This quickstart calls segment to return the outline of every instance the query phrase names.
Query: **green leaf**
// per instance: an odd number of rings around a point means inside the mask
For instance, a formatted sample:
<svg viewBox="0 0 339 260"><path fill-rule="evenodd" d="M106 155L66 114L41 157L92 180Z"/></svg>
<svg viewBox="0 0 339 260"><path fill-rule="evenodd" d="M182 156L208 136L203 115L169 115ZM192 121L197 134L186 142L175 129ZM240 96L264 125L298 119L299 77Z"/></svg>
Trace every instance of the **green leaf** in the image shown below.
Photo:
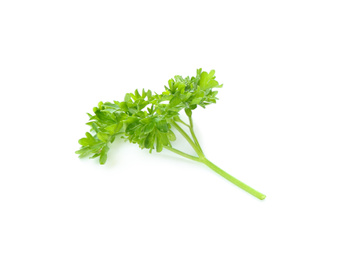
<svg viewBox="0 0 339 260"><path fill-rule="evenodd" d="M164 133L158 133L157 135L157 139L161 140L159 141L164 145L162 146L166 146L170 145L170 142L168 138L168 135Z"/></svg>
<svg viewBox="0 0 339 260"><path fill-rule="evenodd" d="M89 156L91 154L91 150L90 147L86 147L82 148L76 151L76 152L74 153L79 154L79 158L83 158Z"/></svg>
<svg viewBox="0 0 339 260"><path fill-rule="evenodd" d="M153 148L154 141L155 137L154 132L150 132L152 133L149 133L145 139L144 146L147 148Z"/></svg>
<svg viewBox="0 0 339 260"><path fill-rule="evenodd" d="M215 75L215 71L213 70L211 70L210 73L204 72L201 73L200 78L200 82L199 84L202 90L204 90L217 87L219 88L223 86L219 84L214 78L215 78L214 73Z"/></svg>
<svg viewBox="0 0 339 260"><path fill-rule="evenodd" d="M105 163L107 160L107 154L109 150L109 148L106 144L102 149L100 153L100 157L99 160L100 164L105 164Z"/></svg>
<svg viewBox="0 0 339 260"><path fill-rule="evenodd" d="M149 101L152 100L152 91L150 90L148 90L146 94Z"/></svg>
<svg viewBox="0 0 339 260"><path fill-rule="evenodd" d="M83 146L89 146L90 145L87 138L82 138L78 140L78 143Z"/></svg>
<svg viewBox="0 0 339 260"><path fill-rule="evenodd" d="M131 101L131 96L128 92L125 96L124 101L127 102Z"/></svg>
<svg viewBox="0 0 339 260"><path fill-rule="evenodd" d="M110 108L116 110L120 109L120 107L116 104L111 103L109 102L105 102L104 105L105 107Z"/></svg>
<svg viewBox="0 0 339 260"><path fill-rule="evenodd" d="M161 140L161 136L160 139L158 135L156 141L156 150L157 152L161 152L163 149L163 145Z"/></svg>
<svg viewBox="0 0 339 260"><path fill-rule="evenodd" d="M132 114L134 114L138 112L138 109L132 107L127 110Z"/></svg>
<svg viewBox="0 0 339 260"><path fill-rule="evenodd" d="M137 89L136 88L134 95L135 93L135 95L138 100L141 96Z"/></svg>
<svg viewBox="0 0 339 260"><path fill-rule="evenodd" d="M99 121L100 121L105 124L113 124L117 122L111 117L110 113L99 111L101 110L96 110L96 112L95 113L98 120Z"/></svg>
<svg viewBox="0 0 339 260"><path fill-rule="evenodd" d="M191 109L187 108L185 108L185 112L188 117L191 117L192 116L192 112Z"/></svg>
<svg viewBox="0 0 339 260"><path fill-rule="evenodd" d="M183 77L179 75L175 75L177 76L174 76L176 82L182 82L183 81Z"/></svg>
<svg viewBox="0 0 339 260"><path fill-rule="evenodd" d="M146 93L143 87L142 92L142 98L143 100L146 96Z"/></svg>
<svg viewBox="0 0 339 260"><path fill-rule="evenodd" d="M207 72L202 72L200 76L200 84L199 84L202 89L204 89L207 84L208 80L209 80Z"/></svg>
<svg viewBox="0 0 339 260"><path fill-rule="evenodd" d="M176 139L176 137L174 133L170 130L169 131L167 134L169 140L171 141L175 141Z"/></svg>
<svg viewBox="0 0 339 260"><path fill-rule="evenodd" d="M120 109L125 112L127 112L129 108L128 107L126 102L124 101L125 102L120 102L119 105Z"/></svg>
<svg viewBox="0 0 339 260"><path fill-rule="evenodd" d="M95 142L95 138L88 132L85 133L87 134L85 134L88 140L92 141L90 142Z"/></svg>
<svg viewBox="0 0 339 260"><path fill-rule="evenodd" d="M170 100L170 104L169 102L170 107L172 107L176 106L182 102L180 96L175 96Z"/></svg>
<svg viewBox="0 0 339 260"><path fill-rule="evenodd" d="M191 105L198 104L201 102L202 98L203 97L201 97L193 99L190 103Z"/></svg>
<svg viewBox="0 0 339 260"><path fill-rule="evenodd" d="M208 84L208 88L220 87L217 81L213 79L211 80L210 80Z"/></svg>
<svg viewBox="0 0 339 260"><path fill-rule="evenodd" d="M208 105L216 102L217 98L217 91L211 91L215 87L223 87L215 79L215 71L212 70L208 73L198 69L195 77L183 76L177 75L168 81L168 88L166 85L164 91L159 94L143 88L142 92L137 89L132 93L126 93L123 100L119 101L105 102L99 102L97 106L93 108L94 116L88 113L90 130L91 133L87 132L85 137L80 139L79 143L82 147L76 153L81 157L89 156L93 158L99 157L100 163L105 163L107 159L107 144L114 141L119 134L127 142L138 144L141 149L147 148L151 151L155 148L158 152L162 151L164 146L171 146L171 142L176 140L176 136L170 129L172 120L182 122L178 114L183 108L188 116L192 116L192 110L196 109L198 105L204 108Z"/></svg>
<svg viewBox="0 0 339 260"><path fill-rule="evenodd" d="M148 133L152 131L153 131L153 130L155 127L155 122L153 121L151 122L145 126L144 131L144 133Z"/></svg>
<svg viewBox="0 0 339 260"><path fill-rule="evenodd" d="M99 159L100 164L103 164L101 165L105 164L106 160L107 162L107 154L104 153L100 155L100 161Z"/></svg>
<svg viewBox="0 0 339 260"><path fill-rule="evenodd" d="M174 88L174 80L172 79L171 78L168 82L169 87L171 91L172 91L176 90Z"/></svg>
<svg viewBox="0 0 339 260"><path fill-rule="evenodd" d="M92 128L97 134L99 131L99 130L96 124L93 122L92 124Z"/></svg>
<svg viewBox="0 0 339 260"><path fill-rule="evenodd" d="M116 132L117 132L117 126L119 125L115 124L112 124L114 125L110 125L106 127L105 128L105 129L108 133L112 135L113 134Z"/></svg>
<svg viewBox="0 0 339 260"><path fill-rule="evenodd" d="M89 158L92 159L93 159L100 156L100 153L98 153L94 154L94 155Z"/></svg>
<svg viewBox="0 0 339 260"><path fill-rule="evenodd" d="M109 138L109 135L105 133L101 132L100 131L97 135L98 139L104 142L107 142Z"/></svg>
<svg viewBox="0 0 339 260"><path fill-rule="evenodd" d="M211 70L208 76L209 76L210 79L212 79L215 73L215 70Z"/></svg>
<svg viewBox="0 0 339 260"><path fill-rule="evenodd" d="M186 84L182 82L179 82L175 84L178 91L178 92L183 93L184 93L186 85Z"/></svg>
<svg viewBox="0 0 339 260"><path fill-rule="evenodd" d="M201 98L205 96L205 95L204 91L197 91L195 95L194 94L194 98L200 98L201 96Z"/></svg>
<svg viewBox="0 0 339 260"><path fill-rule="evenodd" d="M95 138L88 132L86 132L86 138L83 138L79 139L78 143L83 146L90 146L95 144L96 142Z"/></svg>
<svg viewBox="0 0 339 260"><path fill-rule="evenodd" d="M168 122L167 124L166 120L161 120L157 122L156 125L157 129L161 132L168 132L169 128L168 127Z"/></svg>
<svg viewBox="0 0 339 260"><path fill-rule="evenodd" d="M139 121L135 121L137 122L134 122L130 124L126 127L126 133L131 134L140 126Z"/></svg>
<svg viewBox="0 0 339 260"><path fill-rule="evenodd" d="M192 93L190 92L186 92L188 93L182 94L181 93L180 97L182 101L187 101L192 95Z"/></svg>

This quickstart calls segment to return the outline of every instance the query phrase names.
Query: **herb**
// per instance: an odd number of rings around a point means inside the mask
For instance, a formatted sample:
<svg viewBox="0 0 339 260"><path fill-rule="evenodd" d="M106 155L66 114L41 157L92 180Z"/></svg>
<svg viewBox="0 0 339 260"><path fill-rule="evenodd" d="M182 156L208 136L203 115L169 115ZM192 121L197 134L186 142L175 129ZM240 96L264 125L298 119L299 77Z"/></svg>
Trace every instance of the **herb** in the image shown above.
<svg viewBox="0 0 339 260"><path fill-rule="evenodd" d="M123 101L104 102L99 102L98 106L93 108L94 115L88 113L89 121L87 124L91 127L91 131L86 133L86 137L80 139L79 144L83 146L76 152L80 158L90 156L93 158L99 157L100 165L106 162L110 144L119 136L132 143L138 144L141 149L148 148L150 153L155 149L158 153L165 149L184 157L204 164L231 182L259 199L263 200L266 196L243 183L227 173L218 167L206 158L195 134L193 128L192 111L199 106L204 108L208 105L215 103L218 98L216 96L218 92L212 89L223 87L215 79L215 71L213 70L208 73L198 69L195 77L186 77L176 76L168 81L168 86L165 86L165 91L160 94L151 91L142 89L141 93L137 90L133 93L127 93ZM191 155L173 148L172 143L177 139L172 130L174 127L188 142L196 152L196 156ZM181 120L179 113L183 109L189 120L189 125ZM182 127L188 128L191 138L189 135Z"/></svg>

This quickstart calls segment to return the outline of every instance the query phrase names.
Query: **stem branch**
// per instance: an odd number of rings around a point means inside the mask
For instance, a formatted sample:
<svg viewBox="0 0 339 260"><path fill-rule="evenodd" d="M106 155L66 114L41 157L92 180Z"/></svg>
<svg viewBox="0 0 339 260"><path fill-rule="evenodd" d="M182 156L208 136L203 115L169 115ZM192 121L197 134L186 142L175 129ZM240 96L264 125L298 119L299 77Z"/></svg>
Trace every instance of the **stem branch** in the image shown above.
<svg viewBox="0 0 339 260"><path fill-rule="evenodd" d="M171 122L174 127L180 132L189 143L195 151L199 157L192 156L176 149L168 146L163 147L175 153L184 157L204 164L223 177L235 185L252 195L261 200L264 200L267 196L259 192L237 179L226 172L214 164L205 157L198 141L195 135L193 128L193 122L191 117L189 117L190 124L189 126L190 130L193 140L187 134L177 123L172 120Z"/></svg>
<svg viewBox="0 0 339 260"><path fill-rule="evenodd" d="M196 136L194 132L193 125L193 121L191 116L189 116L189 121L190 125L189 128L193 139L196 145L203 155L202 147L201 149L201 147Z"/></svg>
<svg viewBox="0 0 339 260"><path fill-rule="evenodd" d="M178 117L177 121L188 127L189 127L191 126L187 124Z"/></svg>
<svg viewBox="0 0 339 260"><path fill-rule="evenodd" d="M164 148L168 149L168 150L173 152L186 158L196 161L201 162L201 160L199 158L188 154L174 148L168 146L164 146Z"/></svg>
<svg viewBox="0 0 339 260"><path fill-rule="evenodd" d="M176 129L180 132L189 143L198 155L200 158L204 158L204 154L202 152L192 140L188 135L176 122L173 121L171 122Z"/></svg>

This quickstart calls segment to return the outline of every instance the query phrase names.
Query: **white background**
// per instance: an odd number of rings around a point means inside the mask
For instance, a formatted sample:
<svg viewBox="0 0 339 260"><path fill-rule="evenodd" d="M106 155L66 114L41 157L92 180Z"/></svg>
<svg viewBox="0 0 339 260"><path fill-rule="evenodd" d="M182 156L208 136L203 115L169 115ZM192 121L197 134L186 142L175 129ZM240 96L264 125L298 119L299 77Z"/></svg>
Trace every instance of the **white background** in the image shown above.
<svg viewBox="0 0 339 260"><path fill-rule="evenodd" d="M339 260L338 189L339 127L338 123L339 101L339 14L338 1L66 1L0 1L1 163L0 170L0 260L19 259L82 259L134 259L256 259L260 260L301 259ZM122 100L125 93L144 88L161 93L168 79L175 75L192 76L199 67L208 70L215 69L218 81L224 84L218 95L218 104L193 111L197 134L208 158L226 171L267 195L266 200L260 201L231 184L206 167L167 152L150 154L134 145L118 141L111 146L108 163L101 167L96 160L80 160L73 152L79 148L77 141L88 130L86 114L100 101ZM193 152L180 140L172 145Z"/></svg>

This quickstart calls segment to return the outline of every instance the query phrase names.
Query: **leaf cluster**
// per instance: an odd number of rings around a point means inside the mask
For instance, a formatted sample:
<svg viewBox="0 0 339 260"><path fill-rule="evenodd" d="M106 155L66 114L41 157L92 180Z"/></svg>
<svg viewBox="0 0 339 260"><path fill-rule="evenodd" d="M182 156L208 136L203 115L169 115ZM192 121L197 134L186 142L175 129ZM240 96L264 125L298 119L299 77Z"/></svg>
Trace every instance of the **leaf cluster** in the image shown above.
<svg viewBox="0 0 339 260"><path fill-rule="evenodd" d="M99 158L100 164L104 164L107 159L107 153L109 149L109 145L119 136L132 143L138 144L141 149L147 148L151 153L154 148L157 152L161 152L165 146L171 147L171 142L175 141L176 137L171 129L173 121L180 121L179 113L183 108L189 117L192 115L192 111L199 106L204 108L210 104L216 103L218 92L212 89L223 87L215 79L215 71L213 70L208 73L199 68L195 77L188 77L184 78L178 75L168 81L168 85L162 93L158 94L149 90L135 90L134 93L127 93L122 101L104 102L99 102L98 106L93 108L93 114L88 113L89 119L88 125L92 128L86 133L86 137L80 139L78 143L82 146L76 153L81 157Z"/></svg>

